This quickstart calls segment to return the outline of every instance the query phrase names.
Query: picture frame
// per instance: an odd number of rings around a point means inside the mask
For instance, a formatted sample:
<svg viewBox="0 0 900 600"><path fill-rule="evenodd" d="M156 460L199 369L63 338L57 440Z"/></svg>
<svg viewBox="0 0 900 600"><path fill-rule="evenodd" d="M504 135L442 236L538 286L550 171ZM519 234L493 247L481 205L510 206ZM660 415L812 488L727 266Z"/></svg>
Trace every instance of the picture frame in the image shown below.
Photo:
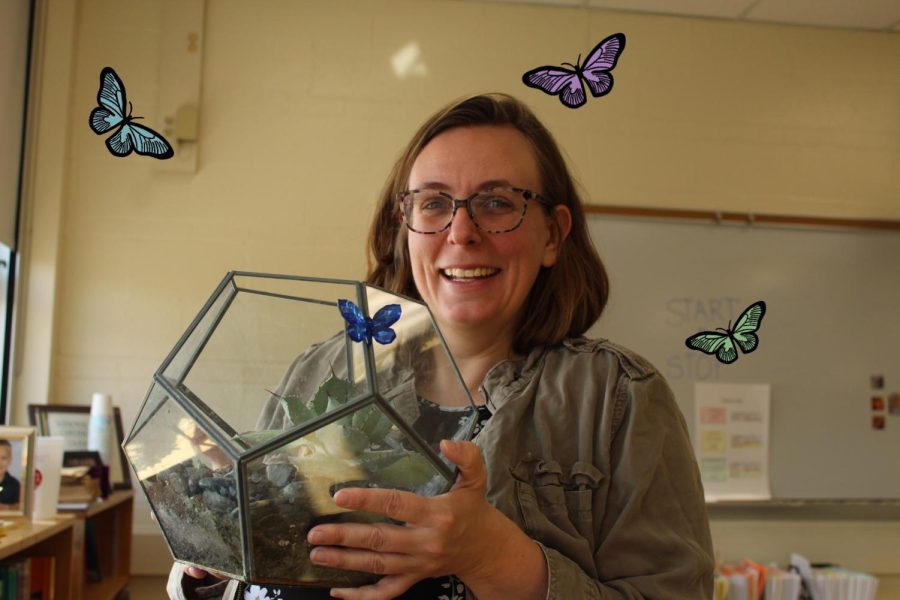
<svg viewBox="0 0 900 600"><path fill-rule="evenodd" d="M90 406L71 405L31 404L28 406L29 422L36 427L37 434L45 436L61 436L64 440L64 452L87 451L88 431L90 416ZM110 463L110 483L113 489L131 489L130 470L122 446L124 434L120 409L113 406L113 419L115 427L117 449L116 458Z"/></svg>
<svg viewBox="0 0 900 600"><path fill-rule="evenodd" d="M31 518L34 490L34 461L35 427L0 426L0 517L18 517Z"/></svg>

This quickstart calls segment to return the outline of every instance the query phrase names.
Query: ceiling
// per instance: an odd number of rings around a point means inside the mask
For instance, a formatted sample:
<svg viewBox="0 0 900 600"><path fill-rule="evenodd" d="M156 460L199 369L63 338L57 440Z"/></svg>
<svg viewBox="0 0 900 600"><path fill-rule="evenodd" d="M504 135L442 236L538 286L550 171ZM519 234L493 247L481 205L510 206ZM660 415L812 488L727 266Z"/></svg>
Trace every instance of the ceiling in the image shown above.
<svg viewBox="0 0 900 600"><path fill-rule="evenodd" d="M800 25L900 32L900 0L485 0L489 1L586 7L672 15Z"/></svg>

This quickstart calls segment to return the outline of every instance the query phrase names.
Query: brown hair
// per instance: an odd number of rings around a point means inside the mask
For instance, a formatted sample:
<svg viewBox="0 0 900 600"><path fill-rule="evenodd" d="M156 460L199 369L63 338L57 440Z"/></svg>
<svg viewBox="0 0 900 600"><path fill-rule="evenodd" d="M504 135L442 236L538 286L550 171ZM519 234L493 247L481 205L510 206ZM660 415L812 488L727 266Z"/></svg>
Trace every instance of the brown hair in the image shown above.
<svg viewBox="0 0 900 600"><path fill-rule="evenodd" d="M542 267L527 299L513 346L515 351L525 353L535 345L560 343L564 338L582 335L599 317L608 299L609 285L606 271L590 239L579 194L558 146L550 133L525 104L508 95L495 93L464 98L453 103L435 114L420 127L396 162L383 188L369 232L368 245L368 282L393 292L420 299L412 275L407 243L408 230L402 220L397 194L406 189L411 168L423 148L435 137L448 130L461 127L509 125L523 133L531 143L537 160L542 188L540 192L551 201L547 212L552 215L552 206L563 205L569 208L572 218L571 232L562 243L557 261L552 267Z"/></svg>

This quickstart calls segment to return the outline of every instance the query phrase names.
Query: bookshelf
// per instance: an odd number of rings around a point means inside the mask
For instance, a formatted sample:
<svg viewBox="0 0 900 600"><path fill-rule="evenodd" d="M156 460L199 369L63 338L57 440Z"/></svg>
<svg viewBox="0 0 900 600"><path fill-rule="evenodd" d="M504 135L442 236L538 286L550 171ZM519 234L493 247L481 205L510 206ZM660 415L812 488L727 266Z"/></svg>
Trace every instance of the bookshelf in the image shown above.
<svg viewBox="0 0 900 600"><path fill-rule="evenodd" d="M69 585L73 575L81 564L81 548L83 541L84 522L69 515L61 515L54 520L32 522L25 520L18 521L13 525L2 530L3 535L0 539L0 560L33 556L53 556L55 566L54 597L60 600L76 600L76 590Z"/></svg>
<svg viewBox="0 0 900 600"><path fill-rule="evenodd" d="M74 517L83 524L85 539L92 530L95 542L96 559L101 577L98 581L88 581L85 577L84 563L89 557L85 550L78 564L81 568L75 569L72 574L72 587L82 593L72 596L71 600L112 600L127 587L131 563L131 535L133 504L133 491L115 491L105 500L93 503L83 510L67 510L62 514ZM89 550L83 541L79 549Z"/></svg>
<svg viewBox="0 0 900 600"><path fill-rule="evenodd" d="M116 491L105 500L96 502L83 509L60 512L53 520L41 521L21 520L3 530L0 539L0 560L33 556L54 556L54 596L59 600L113 600L127 587L131 560L131 532L133 505L133 491ZM97 563L102 577L97 581L86 581L85 575L86 545L86 531L92 531L95 543Z"/></svg>

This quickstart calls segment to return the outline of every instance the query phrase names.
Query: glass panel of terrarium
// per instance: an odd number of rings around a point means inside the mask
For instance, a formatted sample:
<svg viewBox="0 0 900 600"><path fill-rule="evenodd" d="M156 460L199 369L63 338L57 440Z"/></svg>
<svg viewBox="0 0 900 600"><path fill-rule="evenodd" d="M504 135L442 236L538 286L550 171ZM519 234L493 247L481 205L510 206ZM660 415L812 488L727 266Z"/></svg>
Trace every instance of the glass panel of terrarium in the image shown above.
<svg viewBox="0 0 900 600"><path fill-rule="evenodd" d="M401 307L401 316L392 327L397 338L389 344L372 343L378 391L411 424L418 435L437 453L440 439L469 439L475 426L477 411L426 305L367 285L366 290L370 313L387 304L395 303Z"/></svg>
<svg viewBox="0 0 900 600"><path fill-rule="evenodd" d="M329 304L336 304L337 300L343 298L354 298L357 281L274 274L240 272L235 274L234 281L239 290L253 291L259 293L283 296L298 300L307 300L315 302L325 302Z"/></svg>
<svg viewBox="0 0 900 600"><path fill-rule="evenodd" d="M234 297L236 290L232 282L227 276L222 290L217 290L200 312L176 346L173 356L166 359L168 363L163 371L163 375L174 385L178 385L191 368L198 353L202 351L204 345L215 328L224 312Z"/></svg>
<svg viewBox="0 0 900 600"><path fill-rule="evenodd" d="M167 393L158 383L153 383L150 388L140 409L131 430L128 435L128 439L140 432L148 420L152 419L155 414L162 404L168 397Z"/></svg>
<svg viewBox="0 0 900 600"><path fill-rule="evenodd" d="M364 376L348 386L348 353L343 319L337 306L337 294L352 295L355 286L252 277L241 281L238 293L185 380L185 386L227 426L222 429L225 437L231 438L237 435L245 443L235 448L240 451L270 440L279 431L303 424L353 399L370 393L362 365L352 370Z"/></svg>
<svg viewBox="0 0 900 600"><path fill-rule="evenodd" d="M279 583L301 582L323 586L359 585L372 581L372 576L361 573L324 568L309 563L306 535L312 526L328 522L387 522L386 518L368 513L344 510L333 503L332 496L337 490L347 487L375 487L404 489L424 495L443 493L451 484L450 480L439 472L433 463L418 452L416 447L378 406L371 402L354 413L316 430L246 463L246 472L249 524L251 538L249 563L253 567L248 577L251 581Z"/></svg>
<svg viewBox="0 0 900 600"><path fill-rule="evenodd" d="M211 439L207 432L156 384L147 397L153 398L151 415L142 415L143 426L135 431L124 447L175 559L232 576L243 576L241 540L237 516L238 505L234 465L226 452Z"/></svg>

